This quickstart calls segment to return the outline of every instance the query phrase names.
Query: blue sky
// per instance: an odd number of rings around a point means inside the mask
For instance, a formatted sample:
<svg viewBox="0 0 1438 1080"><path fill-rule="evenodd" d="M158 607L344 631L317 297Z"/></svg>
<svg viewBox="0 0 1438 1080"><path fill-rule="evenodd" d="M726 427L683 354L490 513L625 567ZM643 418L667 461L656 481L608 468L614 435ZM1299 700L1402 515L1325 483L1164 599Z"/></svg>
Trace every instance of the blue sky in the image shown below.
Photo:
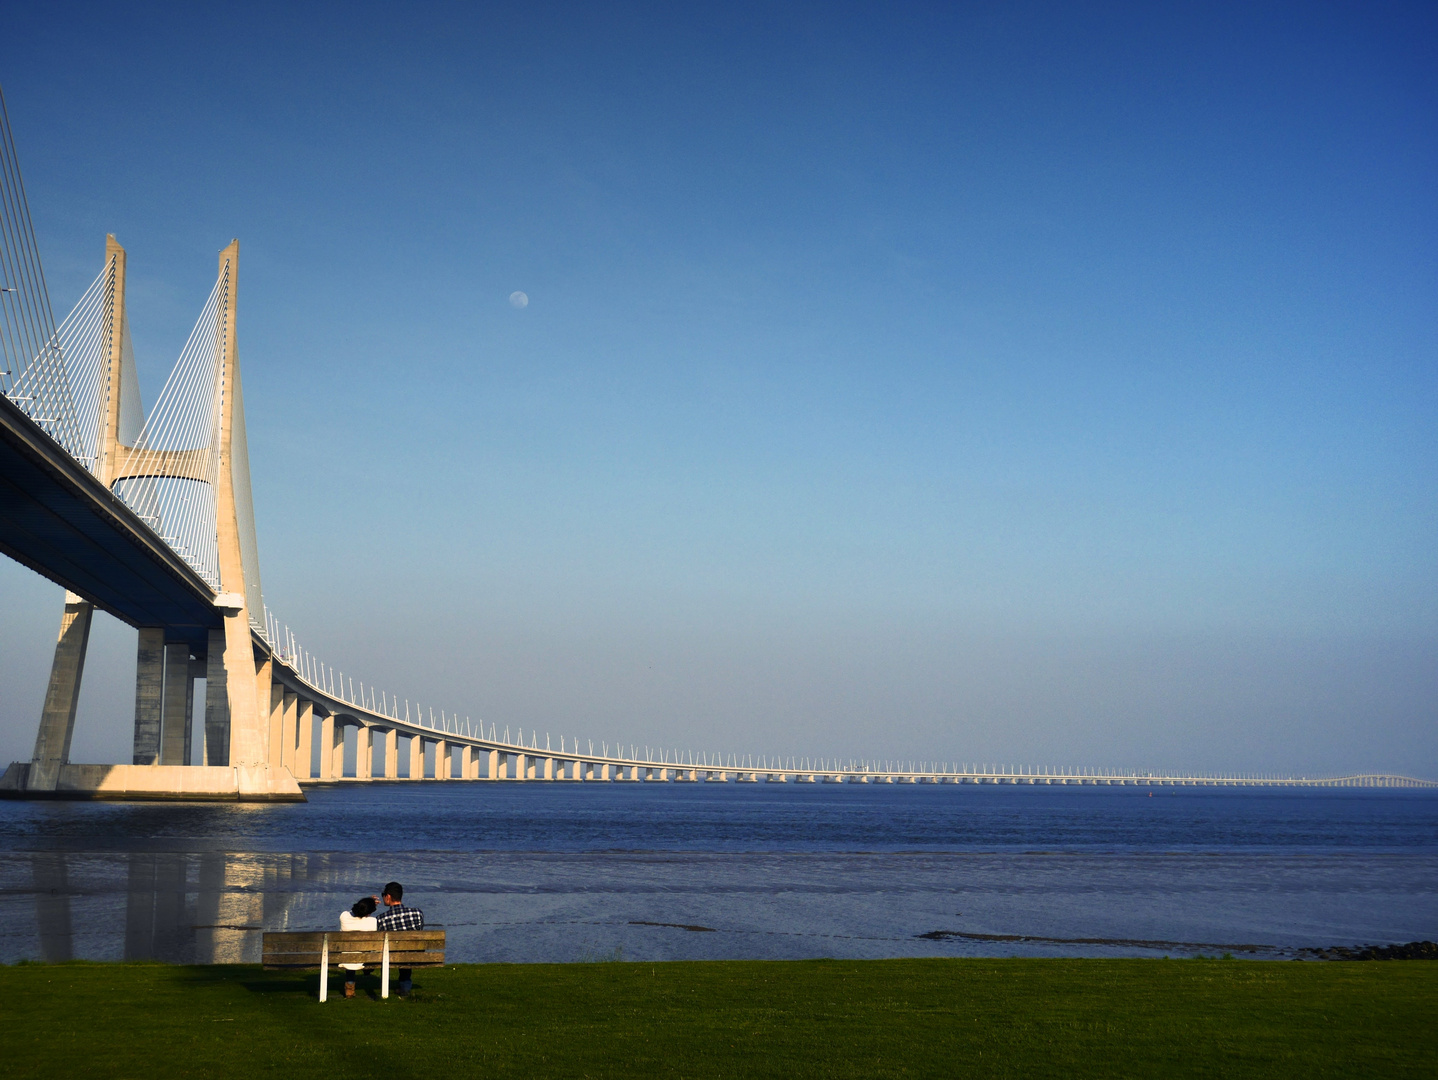
<svg viewBox="0 0 1438 1080"><path fill-rule="evenodd" d="M0 68L56 312L63 314L97 270L106 231L130 251L129 313L147 402L153 400L209 290L218 248L241 238L240 330L265 593L271 605L322 658L405 697L540 732L719 750L1233 769L1386 769L1438 776L1438 459L1433 431L1438 402L1438 17L1429 5L724 5L127 8L57 4L5 11ZM0 751L27 756L58 615L59 590L12 564L1 565ZM77 759L127 756L134 631L100 626L76 738Z"/></svg>

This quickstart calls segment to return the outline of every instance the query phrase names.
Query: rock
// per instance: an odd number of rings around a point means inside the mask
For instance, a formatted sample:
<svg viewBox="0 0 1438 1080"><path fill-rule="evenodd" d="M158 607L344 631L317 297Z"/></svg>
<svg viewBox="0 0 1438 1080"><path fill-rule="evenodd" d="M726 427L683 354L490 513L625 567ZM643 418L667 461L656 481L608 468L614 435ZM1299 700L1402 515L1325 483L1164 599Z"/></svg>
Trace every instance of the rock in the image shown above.
<svg viewBox="0 0 1438 1080"><path fill-rule="evenodd" d="M1300 953L1317 959L1362 961L1371 960L1438 960L1438 943L1430 941L1415 941L1410 943L1385 946L1367 946L1356 948L1337 946L1324 949L1302 949Z"/></svg>

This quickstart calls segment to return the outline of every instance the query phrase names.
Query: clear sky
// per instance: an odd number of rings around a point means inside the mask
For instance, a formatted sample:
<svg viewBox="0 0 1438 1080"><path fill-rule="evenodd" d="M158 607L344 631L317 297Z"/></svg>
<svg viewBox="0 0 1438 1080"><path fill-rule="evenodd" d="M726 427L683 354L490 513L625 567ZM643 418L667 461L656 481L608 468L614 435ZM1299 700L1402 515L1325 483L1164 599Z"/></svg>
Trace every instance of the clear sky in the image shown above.
<svg viewBox="0 0 1438 1080"><path fill-rule="evenodd" d="M266 600L318 656L401 697L540 733L714 750L1143 767L1438 773L1438 11L1431 4L1205 4L229 5L7 5L0 15L0 70L57 316L98 272L107 231L129 249L129 311L146 403L152 403L212 285L218 248L241 238L239 327ZM60 590L8 561L0 566L0 757L28 758L60 610ZM76 760L128 760L135 632L99 619L75 744Z"/></svg>

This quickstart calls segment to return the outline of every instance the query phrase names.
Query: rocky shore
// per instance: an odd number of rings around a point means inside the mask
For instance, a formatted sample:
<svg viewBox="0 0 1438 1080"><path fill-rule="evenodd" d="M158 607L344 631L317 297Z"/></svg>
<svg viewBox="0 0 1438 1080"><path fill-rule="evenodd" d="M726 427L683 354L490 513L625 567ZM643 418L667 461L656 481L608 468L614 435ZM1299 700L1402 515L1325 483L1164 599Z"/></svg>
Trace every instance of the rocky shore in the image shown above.
<svg viewBox="0 0 1438 1080"><path fill-rule="evenodd" d="M1415 941L1410 943L1387 946L1367 946L1356 948L1337 946L1324 949L1304 949L1299 952L1306 958L1352 961L1381 960L1438 960L1438 943L1430 941Z"/></svg>

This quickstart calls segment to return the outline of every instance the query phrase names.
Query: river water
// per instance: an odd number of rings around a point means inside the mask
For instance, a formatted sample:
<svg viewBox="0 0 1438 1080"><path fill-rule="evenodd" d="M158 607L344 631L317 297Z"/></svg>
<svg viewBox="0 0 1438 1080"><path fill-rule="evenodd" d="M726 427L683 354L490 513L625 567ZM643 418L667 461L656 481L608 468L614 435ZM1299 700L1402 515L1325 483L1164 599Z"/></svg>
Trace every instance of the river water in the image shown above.
<svg viewBox="0 0 1438 1080"><path fill-rule="evenodd" d="M393 879L448 935L448 956L455 961L545 961L998 955L1175 955L1302 956L1302 949L1438 939L1438 794L1419 791L1096 788L733 784L501 784L454 782L314 787L302 806L0 802L0 961L147 958L179 962L254 962L262 929L337 929L339 911Z"/></svg>

